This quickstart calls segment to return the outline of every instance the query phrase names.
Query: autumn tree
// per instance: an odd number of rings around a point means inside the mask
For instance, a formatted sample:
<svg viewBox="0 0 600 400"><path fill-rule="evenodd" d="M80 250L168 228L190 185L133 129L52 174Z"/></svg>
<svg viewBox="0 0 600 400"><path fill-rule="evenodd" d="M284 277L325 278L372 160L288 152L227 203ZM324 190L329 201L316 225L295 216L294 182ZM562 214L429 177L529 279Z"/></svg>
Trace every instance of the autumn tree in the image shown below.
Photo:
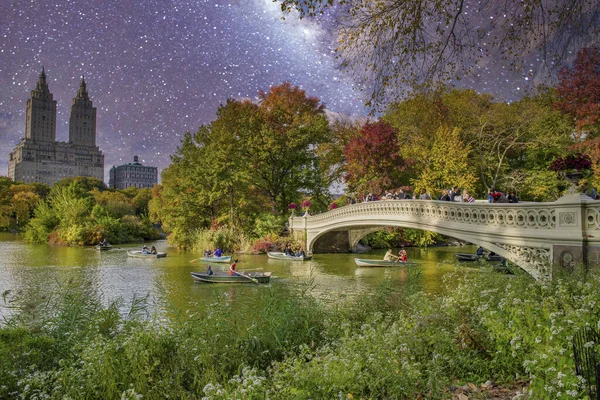
<svg viewBox="0 0 600 400"><path fill-rule="evenodd" d="M270 199L273 210L284 211L291 200L297 200L299 191L312 192L319 189L315 184L314 178L319 175L314 173L318 165L315 152L317 146L329 138L329 126L325 111L325 106L318 98L307 96L303 90L286 82L281 85L272 87L268 92L259 91L259 113L264 122L260 130L254 132L246 138L247 144L244 148L246 157L252 167L253 183Z"/></svg>
<svg viewBox="0 0 600 400"><path fill-rule="evenodd" d="M330 122L330 134L329 139L319 144L315 150L319 163L319 168L323 177L324 186L327 187L342 183L345 172L346 158L345 160L344 149L352 139L358 136L362 127L367 121L365 120L354 120L350 118L342 116L334 117Z"/></svg>
<svg viewBox="0 0 600 400"><path fill-rule="evenodd" d="M33 214L35 208L39 202L48 192L48 186L34 183L16 183L6 177L0 177L0 229L5 230L15 230L19 231L25 227Z"/></svg>
<svg viewBox="0 0 600 400"><path fill-rule="evenodd" d="M317 147L328 138L329 128L323 105L318 99L306 96L304 91L287 83L259 92L259 102L229 100L218 109L215 121L200 128L197 133L185 135L181 145L172 157L172 164L162 174L161 209L157 211L156 200L152 202L151 213L159 216L166 230L170 232L172 240L182 247L192 247L195 231L217 225L251 232L257 216L266 211L283 216L290 202L299 201L304 194L311 194L319 197L323 190L324 183L316 153Z"/></svg>
<svg viewBox="0 0 600 400"><path fill-rule="evenodd" d="M472 149L469 164L477 178L476 194L482 195L492 186L515 190L536 185L528 177L537 176L540 182L548 182L549 177L543 176L550 162L574 143L570 136L574 127L563 114L552 107L556 98L554 90L547 88L513 103L497 102L490 96L470 90L441 90L419 93L401 102L391 105L382 118L397 130L399 137L400 155L415 160L414 171L416 177L422 174L429 161L435 136L440 127L459 128L461 141ZM549 198L557 193L555 183L552 190L544 192L540 187L531 192L538 198ZM449 158L457 152L449 146L448 150Z"/></svg>
<svg viewBox="0 0 600 400"><path fill-rule="evenodd" d="M559 99L554 105L560 110L568 114L573 118L580 133L585 133L587 138L594 138L600 135L600 50L597 46L596 47L583 48L578 52L577 57L572 68L564 67L559 74L559 83L557 88Z"/></svg>
<svg viewBox="0 0 600 400"><path fill-rule="evenodd" d="M492 105L492 97L485 94L479 94L473 90L443 89L439 90L417 93L402 101L389 106L382 118L393 127L398 133L400 148L400 154L404 157L415 161L416 172L425 165L436 133L443 126L460 128L462 133L466 134L482 124L482 116L486 114Z"/></svg>
<svg viewBox="0 0 600 400"><path fill-rule="evenodd" d="M387 123L380 121L373 123L366 123L358 135L352 138L344 148L344 154L346 161L346 169L345 180L350 190L362 194L371 192L379 194L408 183L406 172L412 163L402 158L399 154L398 136L395 130Z"/></svg>
<svg viewBox="0 0 600 400"><path fill-rule="evenodd" d="M369 88L368 97L370 106L383 105L405 94L397 89L409 86L414 88L444 82L461 80L480 69L483 64L489 69L492 61L531 78L549 76L556 66L583 43L597 43L600 31L600 16L597 0L579 0L567 2L556 0L546 1L526 0L517 2L509 0L483 2L472 0L431 1L427 0L349 0L336 2L332 0L280 0L283 11L298 10L301 16L318 15L324 7L344 2L344 6L335 7L337 47L336 51L342 67L349 69L353 77L362 87Z"/></svg>
<svg viewBox="0 0 600 400"><path fill-rule="evenodd" d="M477 177L473 172L473 168L470 162L471 156L471 147L463 142L458 128L451 129L447 127L440 127L436 132L433 138L432 148L427 157L424 169L417 178L412 180L415 190L425 189L430 193L435 196L439 195L442 189L449 189L457 185L461 190L465 189L472 193L477 184Z"/></svg>

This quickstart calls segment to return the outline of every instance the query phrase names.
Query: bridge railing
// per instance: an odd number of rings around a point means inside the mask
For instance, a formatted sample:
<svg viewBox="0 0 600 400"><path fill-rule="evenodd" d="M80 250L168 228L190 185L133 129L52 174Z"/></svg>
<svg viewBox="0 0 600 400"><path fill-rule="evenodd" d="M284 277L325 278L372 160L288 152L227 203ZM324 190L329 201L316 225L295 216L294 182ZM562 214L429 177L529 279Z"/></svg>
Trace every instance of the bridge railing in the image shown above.
<svg viewBox="0 0 600 400"><path fill-rule="evenodd" d="M293 217L293 227L303 227L305 221L311 227L316 227L328 224L339 219L366 216L389 215L419 217L480 225L492 225L526 229L554 229L556 225L556 219L555 210L547 207L549 203L519 203L515 204L465 203L453 203L440 201L420 200L388 200L368 202L345 206L322 214L306 217ZM596 214L596 224L600 230L600 219Z"/></svg>
<svg viewBox="0 0 600 400"><path fill-rule="evenodd" d="M345 206L322 214L292 218L292 228L316 228L327 225L336 220L367 216L387 215L391 214L400 216L421 217L430 220L440 220L477 225L493 226L522 229L552 230L557 228L558 224L567 226L577 223L579 218L583 217L581 229L588 231L600 231L600 201L591 200L581 202L521 203L512 204L484 203L466 203L423 200L387 200L368 202ZM577 210L583 214L578 215Z"/></svg>

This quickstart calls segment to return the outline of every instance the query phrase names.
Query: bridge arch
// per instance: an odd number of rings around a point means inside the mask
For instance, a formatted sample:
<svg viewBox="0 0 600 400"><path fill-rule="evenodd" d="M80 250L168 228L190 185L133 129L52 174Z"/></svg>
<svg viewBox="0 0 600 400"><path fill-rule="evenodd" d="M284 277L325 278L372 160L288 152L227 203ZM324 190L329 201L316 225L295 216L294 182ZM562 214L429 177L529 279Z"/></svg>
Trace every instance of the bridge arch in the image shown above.
<svg viewBox="0 0 600 400"><path fill-rule="evenodd" d="M431 231L481 246L500 255L518 265L537 279L551 278L553 265L577 262L584 262L589 265L600 265L600 202L596 202L584 195L571 194L551 203L534 203L500 204L478 203L474 204L419 200L404 200L378 201L345 206L319 215L290 218L290 227L295 236L304 243L307 250L312 253L315 242L327 232L338 231L348 232L349 243L357 242L364 233L387 227L403 227Z"/></svg>
<svg viewBox="0 0 600 400"><path fill-rule="evenodd" d="M334 225L308 238L306 247L311 254L314 245L322 236L329 232L334 231L347 230L349 237L349 242L351 249L366 235L388 227L410 228L422 230L427 230L480 246L499 255L522 268L536 279L543 279L544 276L551 274L550 267L550 263L545 261L550 259L551 247L549 246L534 249L526 248L520 248L516 251L512 252L508 249L490 241L483 240L471 235L462 233L436 226L426 229L421 226L414 224L391 221L384 225L375 226L371 225L345 225L347 224Z"/></svg>

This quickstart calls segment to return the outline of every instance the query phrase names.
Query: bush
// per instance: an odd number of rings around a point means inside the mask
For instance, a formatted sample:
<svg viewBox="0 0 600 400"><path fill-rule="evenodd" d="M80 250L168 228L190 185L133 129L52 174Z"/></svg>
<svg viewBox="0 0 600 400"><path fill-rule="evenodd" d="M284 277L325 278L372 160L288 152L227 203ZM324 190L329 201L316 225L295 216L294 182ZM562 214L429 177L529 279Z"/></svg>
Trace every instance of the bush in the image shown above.
<svg viewBox="0 0 600 400"><path fill-rule="evenodd" d="M523 275L512 276L456 272L448 278L446 295L429 295L422 292L419 270L409 269L406 285L398 287L397 282L387 281L373 292L331 302L317 301L310 295L311 281L302 286L259 290L254 297L236 298L220 297L210 304L194 304L186 318L142 317L148 314L145 301L133 301L129 312L123 312L123 303L101 307L92 291L96 285L84 282L61 289L53 299L39 299L31 292L9 304L23 304L0 330L0 398L127 398L138 396L149 399L178 398L273 398L409 398L450 399L450 386L484 383L488 380L507 385L516 382L527 382L527 399L584 399L575 370L571 339L582 326L599 327L598 313L600 273L596 271L587 276L562 276L552 282L538 283Z"/></svg>
<svg viewBox="0 0 600 400"><path fill-rule="evenodd" d="M256 237L260 238L271 235L275 235L279 234L284 226L284 223L281 218L274 215L270 213L263 213L256 218L253 232Z"/></svg>

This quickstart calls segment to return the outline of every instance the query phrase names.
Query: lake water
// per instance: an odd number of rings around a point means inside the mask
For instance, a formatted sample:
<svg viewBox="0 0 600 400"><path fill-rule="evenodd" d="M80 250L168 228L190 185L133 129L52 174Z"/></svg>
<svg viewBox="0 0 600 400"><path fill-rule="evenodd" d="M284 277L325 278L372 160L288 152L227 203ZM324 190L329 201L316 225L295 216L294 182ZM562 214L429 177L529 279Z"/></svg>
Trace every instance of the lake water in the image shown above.
<svg viewBox="0 0 600 400"><path fill-rule="evenodd" d="M271 271L273 276L269 285L246 284L233 286L222 284L195 284L190 275L194 271L205 271L207 264L189 261L199 258L199 254L180 251L169 246L165 240L146 244L168 254L166 258L146 260L128 257L127 250L140 249L142 245L115 245L112 249L102 252L90 247L64 247L25 243L19 235L9 234L0 234L0 295L10 289L12 294L25 299L30 296L49 297L69 280L93 286L92 293L106 304L120 298L127 304L135 297L142 297L147 295L163 304L170 304L183 309L189 308L191 303L212 301L219 296L230 296L234 298L250 298L274 285L290 286L311 281L314 286L313 293L324 299L370 291L387 278L400 286L406 279L407 271L404 267L384 268L366 268L355 266L354 257L383 259L384 249L358 255L354 254L315 254L312 261L299 262L268 259L266 255L238 255L238 271ZM476 263L457 264L454 253L459 252L475 252L475 246L453 247L407 248L409 260L418 262L421 275L421 284L424 291L434 293L443 291L443 277L457 268L473 271L480 270ZM6 317L10 311L0 297L0 314ZM228 264L212 264L215 270L227 270Z"/></svg>

